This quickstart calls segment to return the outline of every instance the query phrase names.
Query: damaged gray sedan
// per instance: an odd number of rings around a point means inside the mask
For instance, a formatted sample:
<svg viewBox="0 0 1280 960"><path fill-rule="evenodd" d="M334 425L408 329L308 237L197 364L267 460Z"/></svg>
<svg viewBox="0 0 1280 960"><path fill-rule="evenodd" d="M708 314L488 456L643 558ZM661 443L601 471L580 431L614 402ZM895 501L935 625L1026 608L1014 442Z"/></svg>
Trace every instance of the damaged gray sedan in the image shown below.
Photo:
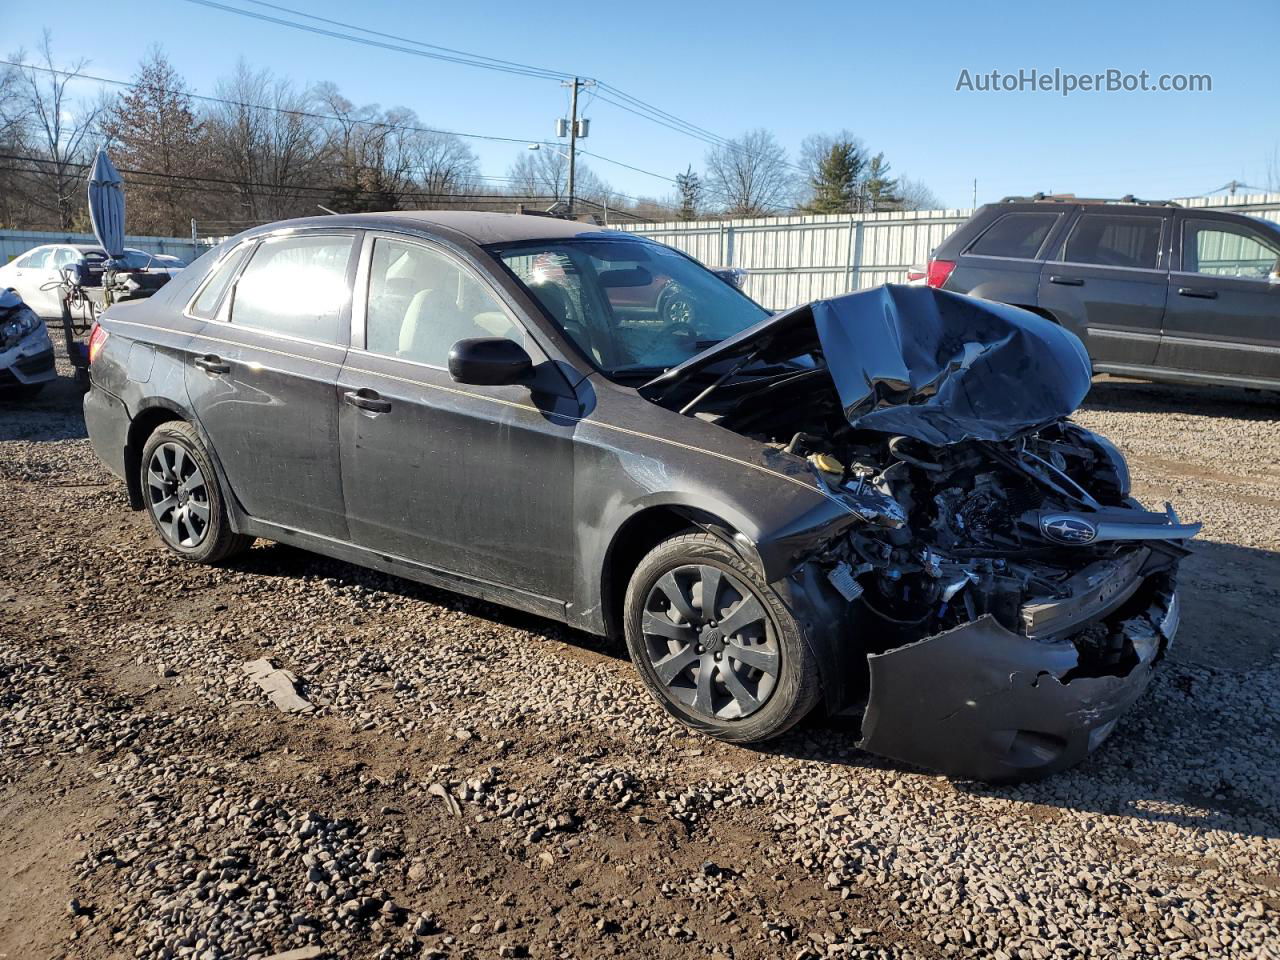
<svg viewBox="0 0 1280 960"><path fill-rule="evenodd" d="M125 481L134 507L148 510L162 543L183 560L221 562L263 537L551 617L592 633L622 636L649 692L679 720L716 738L748 744L780 735L814 709L861 718L861 747L961 777L1009 781L1067 768L1099 745L1143 690L1178 628L1175 570L1198 526L1133 501L1125 461L1110 443L1068 419L1090 388L1090 363L1078 339L1047 320L1010 307L921 287L883 287L770 315L736 288L681 253L640 238L537 217L418 212L325 217L266 226L227 241L148 301L111 307L95 331L86 419L95 450Z"/></svg>

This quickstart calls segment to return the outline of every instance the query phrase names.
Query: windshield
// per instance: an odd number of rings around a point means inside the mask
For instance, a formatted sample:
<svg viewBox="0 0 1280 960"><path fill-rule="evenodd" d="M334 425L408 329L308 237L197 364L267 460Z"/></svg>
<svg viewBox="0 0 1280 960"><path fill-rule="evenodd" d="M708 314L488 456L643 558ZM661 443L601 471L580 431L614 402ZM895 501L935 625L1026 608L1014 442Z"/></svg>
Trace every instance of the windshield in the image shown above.
<svg viewBox="0 0 1280 960"><path fill-rule="evenodd" d="M712 345L765 319L770 314L732 285L679 252L651 241L629 239L541 241L490 248L577 345L608 375L651 374L678 364Z"/></svg>

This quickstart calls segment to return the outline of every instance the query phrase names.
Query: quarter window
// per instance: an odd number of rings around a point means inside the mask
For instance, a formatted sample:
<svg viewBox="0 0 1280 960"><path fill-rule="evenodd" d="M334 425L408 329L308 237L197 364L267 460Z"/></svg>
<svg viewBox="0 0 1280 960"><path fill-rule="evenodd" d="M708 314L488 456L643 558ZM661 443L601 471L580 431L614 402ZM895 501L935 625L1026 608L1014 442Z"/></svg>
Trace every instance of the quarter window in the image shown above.
<svg viewBox="0 0 1280 960"><path fill-rule="evenodd" d="M1212 275L1264 279L1273 276L1280 276L1280 240L1268 242L1265 238L1247 229L1217 221L1201 220L1190 220L1185 223L1183 233L1183 271Z"/></svg>
<svg viewBox="0 0 1280 960"><path fill-rule="evenodd" d="M998 219L978 240L969 250L969 254L1026 259L1031 259L1035 257L1060 214L1050 213L1009 213Z"/></svg>
<svg viewBox="0 0 1280 960"><path fill-rule="evenodd" d="M1069 262L1142 269L1156 269L1159 261L1159 251L1163 219L1158 217L1121 216L1086 214L1079 219L1066 243L1064 260Z"/></svg>
<svg viewBox="0 0 1280 960"><path fill-rule="evenodd" d="M340 324L350 296L347 274L353 238L349 236L296 236L265 240L257 248L235 285L232 304L232 322L290 336L335 344L341 341Z"/></svg>
<svg viewBox="0 0 1280 960"><path fill-rule="evenodd" d="M190 315L203 319L213 318L224 293L253 244L245 243L240 245L215 266L211 276L193 302L189 310Z"/></svg>
<svg viewBox="0 0 1280 960"><path fill-rule="evenodd" d="M523 329L513 323L493 293L475 277L446 255L420 244L378 237L373 246L366 326L366 342L368 351L437 366L446 366L451 346L463 338L502 337L525 344Z"/></svg>

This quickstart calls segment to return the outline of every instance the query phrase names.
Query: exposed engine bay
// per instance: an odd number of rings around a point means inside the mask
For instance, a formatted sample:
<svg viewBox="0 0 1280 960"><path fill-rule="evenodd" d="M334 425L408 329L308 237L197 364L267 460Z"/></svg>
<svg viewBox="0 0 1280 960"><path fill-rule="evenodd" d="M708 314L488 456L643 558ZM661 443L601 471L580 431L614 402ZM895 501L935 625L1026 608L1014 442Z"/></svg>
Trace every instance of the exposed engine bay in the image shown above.
<svg viewBox="0 0 1280 960"><path fill-rule="evenodd" d="M657 400L766 444L782 468L802 463L825 494L858 518L795 561L825 580L852 613L849 631L870 664L863 747L958 774L998 780L1061 769L1096 747L1140 691L1178 626L1173 574L1200 524L1183 524L1170 507L1151 513L1131 498L1125 460L1108 441L1068 420L1092 382L1088 358L1075 336L1025 311L923 288L888 287L800 308L741 336L709 362L705 354L648 385ZM1043 714L1036 702L1058 701Z"/></svg>
<svg viewBox="0 0 1280 960"><path fill-rule="evenodd" d="M1059 422L1032 435L1002 444L978 441L932 448L910 438L863 435L848 429L827 435L800 430L779 449L804 456L826 489L851 505L865 521L837 539L817 558L835 588L849 601L857 600L885 626L867 652L878 653L901 641L904 634L932 635L990 615L1008 630L1045 642L1070 636L1081 657L1080 671L1107 671L1137 662L1131 641L1099 620L1122 607L1149 578L1171 574L1186 550L1176 542L1197 532L1165 513L1150 514L1128 499L1128 479L1123 462L1108 443L1070 422Z"/></svg>

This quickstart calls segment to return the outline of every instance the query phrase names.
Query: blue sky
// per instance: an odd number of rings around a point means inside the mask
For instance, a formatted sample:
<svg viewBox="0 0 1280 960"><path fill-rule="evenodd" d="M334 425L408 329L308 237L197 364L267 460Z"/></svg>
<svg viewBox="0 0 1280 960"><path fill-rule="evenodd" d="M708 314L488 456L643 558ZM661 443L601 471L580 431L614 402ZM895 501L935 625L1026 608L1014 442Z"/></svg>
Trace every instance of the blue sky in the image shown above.
<svg viewBox="0 0 1280 960"><path fill-rule="evenodd" d="M414 39L601 79L718 134L730 137L755 126L771 129L795 157L805 134L850 128L873 150L883 150L896 173L924 181L950 206L969 206L976 176L979 202L1042 189L1092 195L1180 196L1203 193L1233 178L1266 187L1269 157L1280 148L1280 88L1275 71L1276 0L1206 3L1177 2L969 3L740 2L724 5L659 0L576 4L278 0L283 5ZM152 42L158 43L195 91L208 94L240 57L302 84L331 79L354 102L409 106L430 126L521 138L549 139L567 96L555 81L513 76L369 48L252 20L178 0L120 0L112 5L66 0L55 4L4 4L7 49L36 46L43 28L52 27L57 59L90 58L89 72L127 80ZM1020 69L1210 74L1212 93L957 93L959 71L1015 73ZM708 146L605 104L587 101L592 127L585 148L667 176L702 163ZM594 170L625 194L663 195L672 188L665 182L591 159ZM502 175L521 147L471 140L487 175Z"/></svg>

